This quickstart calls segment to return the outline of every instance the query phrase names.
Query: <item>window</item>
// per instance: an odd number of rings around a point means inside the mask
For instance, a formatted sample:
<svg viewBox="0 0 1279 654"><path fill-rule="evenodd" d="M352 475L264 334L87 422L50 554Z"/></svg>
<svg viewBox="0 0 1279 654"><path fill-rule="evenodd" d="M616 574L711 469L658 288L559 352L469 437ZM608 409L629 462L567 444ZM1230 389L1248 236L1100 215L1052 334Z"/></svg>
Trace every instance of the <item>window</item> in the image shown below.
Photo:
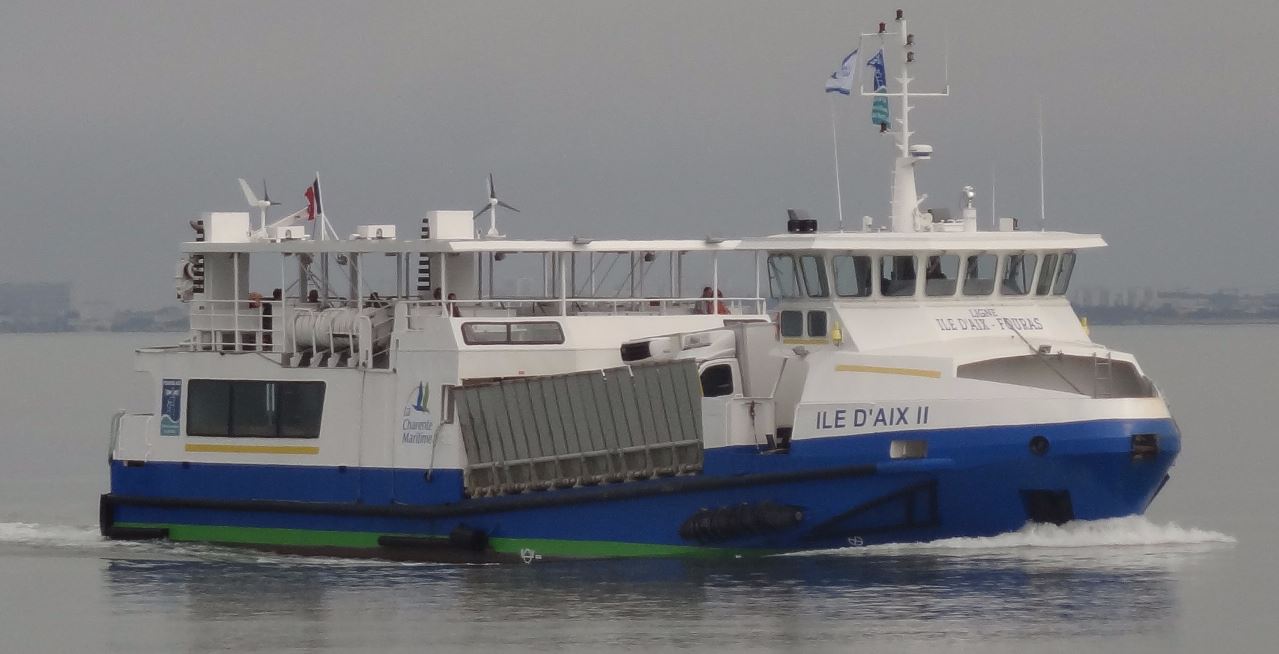
<svg viewBox="0 0 1279 654"><path fill-rule="evenodd" d="M1045 255L1039 274L1036 286L1035 294L1039 296L1047 295L1051 290L1058 259L1058 255L1054 253Z"/></svg>
<svg viewBox="0 0 1279 654"><path fill-rule="evenodd" d="M823 337L827 336L827 315L825 311L809 311L807 316L808 320L808 336L813 337Z"/></svg>
<svg viewBox="0 0 1279 654"><path fill-rule="evenodd" d="M800 297L799 282L795 261L791 255L781 254L779 255L771 255L768 259L768 266L771 296L776 299L795 298Z"/></svg>
<svg viewBox="0 0 1279 654"><path fill-rule="evenodd" d="M710 366L703 370L700 376L703 397L719 397L733 394L734 390L732 368L730 364L718 364Z"/></svg>
<svg viewBox="0 0 1279 654"><path fill-rule="evenodd" d="M872 281L871 260L870 256L854 255L838 255L831 258L834 269L836 295L843 297L870 297L872 288Z"/></svg>
<svg viewBox="0 0 1279 654"><path fill-rule="evenodd" d="M997 260L996 256L992 254L984 254L982 255L972 255L967 258L965 276L963 287L963 294L971 296L976 295L990 295L993 291Z"/></svg>
<svg viewBox="0 0 1279 654"><path fill-rule="evenodd" d="M782 311L780 317L780 329L782 337L802 337L804 334L804 314L800 311Z"/></svg>
<svg viewBox="0 0 1279 654"><path fill-rule="evenodd" d="M915 292L915 262L913 256L897 255L881 257L881 295L894 297L913 296Z"/></svg>
<svg viewBox="0 0 1279 654"><path fill-rule="evenodd" d="M829 297L829 292L824 262L819 256L805 255L800 258L805 289L809 297Z"/></svg>
<svg viewBox="0 0 1279 654"><path fill-rule="evenodd" d="M272 438L318 438L323 410L325 382L303 382L240 380L209 380L193 379L188 382L188 406L187 433L191 436Z"/></svg>
<svg viewBox="0 0 1279 654"><path fill-rule="evenodd" d="M1001 287L1001 293L1005 295L1024 295L1029 294L1037 260L1037 256L1033 254L1011 254L1006 257L1003 281Z"/></svg>
<svg viewBox="0 0 1279 654"><path fill-rule="evenodd" d="M1066 252L1061 255L1060 271L1057 276L1053 289L1053 295L1065 295L1067 291L1076 260L1076 254L1073 252Z"/></svg>
<svg viewBox="0 0 1279 654"><path fill-rule="evenodd" d="M926 269L925 284L925 294L929 296L952 296L956 292L959 268L959 255L935 255L928 257Z"/></svg>
<svg viewBox="0 0 1279 654"><path fill-rule="evenodd" d="M469 345L524 345L561 344L565 341L561 326L558 322L541 321L537 322L469 322L462 325L463 341Z"/></svg>

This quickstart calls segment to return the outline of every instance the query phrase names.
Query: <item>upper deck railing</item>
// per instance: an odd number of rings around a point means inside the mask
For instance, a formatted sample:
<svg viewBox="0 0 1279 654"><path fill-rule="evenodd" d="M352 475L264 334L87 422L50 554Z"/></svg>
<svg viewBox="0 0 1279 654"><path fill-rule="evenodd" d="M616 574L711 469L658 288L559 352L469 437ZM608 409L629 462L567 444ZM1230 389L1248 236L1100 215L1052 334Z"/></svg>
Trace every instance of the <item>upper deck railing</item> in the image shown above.
<svg viewBox="0 0 1279 654"><path fill-rule="evenodd" d="M650 317L700 315L725 315L760 316L766 313L766 300L762 298L715 298L694 297L690 298L570 298L565 300L537 298L496 298L476 300L413 300L397 302L406 307L407 329L420 329L422 320L439 317L469 318L474 317L536 318L555 317L621 316Z"/></svg>

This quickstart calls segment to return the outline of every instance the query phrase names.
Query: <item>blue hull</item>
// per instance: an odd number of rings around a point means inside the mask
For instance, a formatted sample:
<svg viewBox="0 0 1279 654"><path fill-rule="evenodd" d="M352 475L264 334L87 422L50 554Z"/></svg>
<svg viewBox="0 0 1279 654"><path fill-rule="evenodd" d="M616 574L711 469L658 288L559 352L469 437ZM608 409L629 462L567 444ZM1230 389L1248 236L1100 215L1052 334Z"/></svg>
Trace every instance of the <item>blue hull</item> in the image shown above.
<svg viewBox="0 0 1279 654"><path fill-rule="evenodd" d="M491 498L463 499L461 471L402 470L113 461L111 465L111 493L103 498L103 529L108 536L151 534L298 550L415 558L453 558L450 551L472 549L477 556L537 550L550 556L645 555L772 552L996 534L1018 529L1029 520L1099 519L1142 513L1160 490L1180 448L1180 436L1172 420L1099 420L1064 424L926 431L796 441L787 454L761 453L750 447L707 450L703 474ZM890 440L927 439L927 458L889 460ZM1136 434L1153 434L1158 450L1133 451ZM1047 450L1034 452L1028 443L1037 435L1047 439Z"/></svg>

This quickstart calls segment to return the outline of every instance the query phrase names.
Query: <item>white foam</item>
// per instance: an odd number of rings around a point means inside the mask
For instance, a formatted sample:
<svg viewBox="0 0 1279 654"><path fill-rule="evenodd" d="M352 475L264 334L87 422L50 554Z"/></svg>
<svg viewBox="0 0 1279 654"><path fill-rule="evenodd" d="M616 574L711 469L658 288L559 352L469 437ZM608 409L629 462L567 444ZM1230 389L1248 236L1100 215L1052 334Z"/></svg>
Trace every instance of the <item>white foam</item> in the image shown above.
<svg viewBox="0 0 1279 654"><path fill-rule="evenodd" d="M1185 528L1171 522L1163 524L1154 523L1144 516L1129 516L1095 521L1073 521L1060 526L1049 524L1028 524L1017 531L989 537L956 537L921 543L887 544L825 551L822 553L918 553L957 554L987 551L1002 553L1014 553L1019 550L1108 548L1139 548L1187 546L1199 546L1236 543L1235 537L1219 532L1195 528Z"/></svg>
<svg viewBox="0 0 1279 654"><path fill-rule="evenodd" d="M97 527L57 525L46 525L24 522L0 522L0 543L48 546L81 547L100 545L107 542L101 536Z"/></svg>
<svg viewBox="0 0 1279 654"><path fill-rule="evenodd" d="M924 545L935 548L974 549L994 549L1028 547L1057 548L1081 548L1127 546L1193 545L1236 542L1235 538L1219 532L1194 528L1184 528L1172 522L1162 524L1154 523L1142 515L1092 521L1073 521L1060 526L1049 524L1028 524L1018 531L987 538L953 538L934 541Z"/></svg>

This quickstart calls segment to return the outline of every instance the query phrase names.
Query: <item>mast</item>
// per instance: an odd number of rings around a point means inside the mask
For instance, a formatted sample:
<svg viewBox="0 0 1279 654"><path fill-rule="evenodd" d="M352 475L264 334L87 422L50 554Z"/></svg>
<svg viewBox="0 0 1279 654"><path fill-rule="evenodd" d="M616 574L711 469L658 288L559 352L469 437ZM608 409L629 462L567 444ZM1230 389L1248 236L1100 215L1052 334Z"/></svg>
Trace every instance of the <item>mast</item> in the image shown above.
<svg viewBox="0 0 1279 654"><path fill-rule="evenodd" d="M900 42L899 56L900 74L895 78L899 86L897 92L877 91L867 93L863 90L862 95L895 98L900 98L900 117L896 119L898 127L894 132L897 152L893 172L891 211L892 232L915 232L921 230L919 204L926 198L918 195L915 180L915 166L918 162L931 159L932 149L929 145L912 146L909 114L913 108L910 101L912 97L944 97L949 95L949 87L942 93L912 93L909 88L912 80L910 69L914 62L914 35L909 33L903 10L896 11L896 32L886 32L882 22L878 33L862 34L862 38L896 36Z"/></svg>

